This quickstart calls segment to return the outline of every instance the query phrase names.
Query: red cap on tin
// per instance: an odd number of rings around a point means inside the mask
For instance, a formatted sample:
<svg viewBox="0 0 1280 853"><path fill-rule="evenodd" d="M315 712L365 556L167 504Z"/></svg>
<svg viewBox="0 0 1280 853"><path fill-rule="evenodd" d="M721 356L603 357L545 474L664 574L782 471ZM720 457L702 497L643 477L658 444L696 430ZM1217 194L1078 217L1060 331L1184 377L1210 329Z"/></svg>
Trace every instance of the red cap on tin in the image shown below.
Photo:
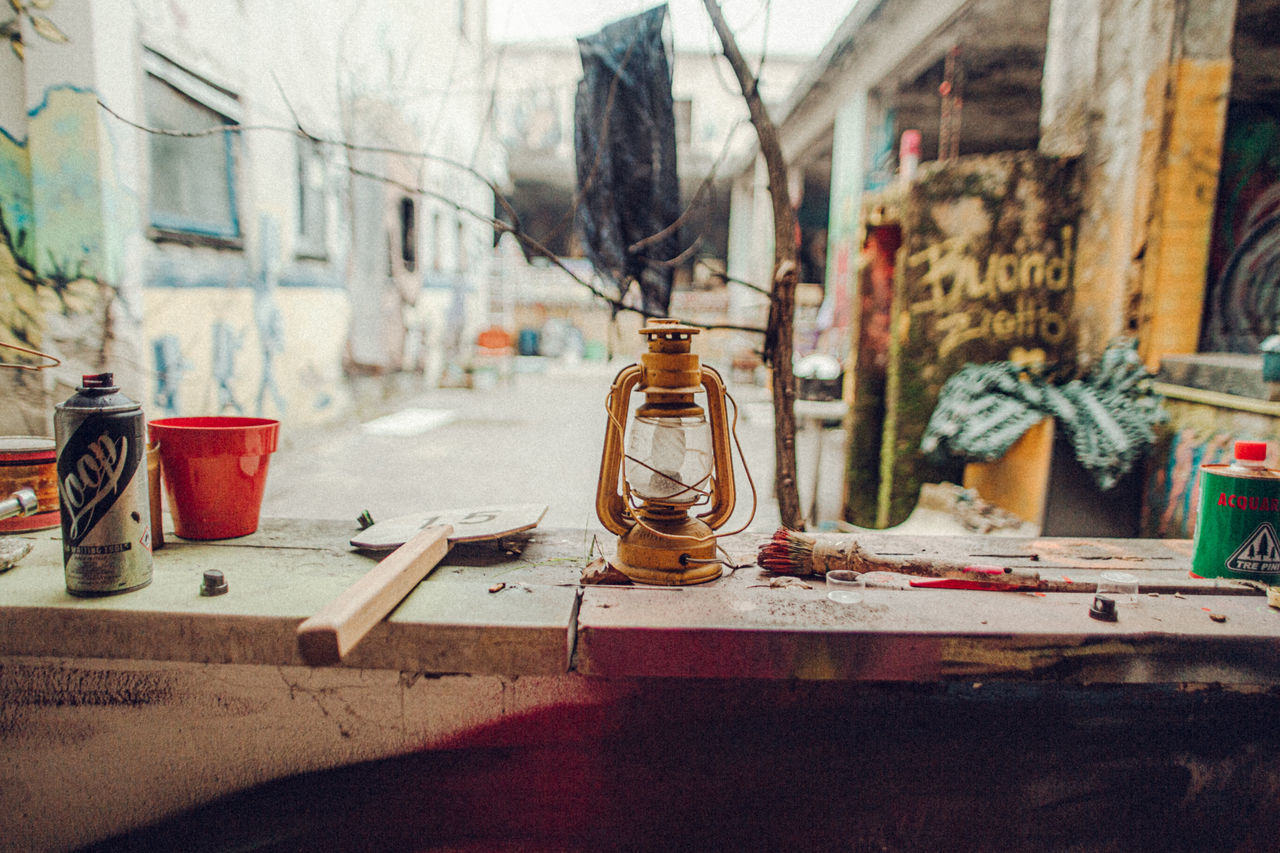
<svg viewBox="0 0 1280 853"><path fill-rule="evenodd" d="M1267 450L1267 443L1259 441L1237 441L1234 445L1234 456L1236 460L1243 461L1260 462L1265 461Z"/></svg>

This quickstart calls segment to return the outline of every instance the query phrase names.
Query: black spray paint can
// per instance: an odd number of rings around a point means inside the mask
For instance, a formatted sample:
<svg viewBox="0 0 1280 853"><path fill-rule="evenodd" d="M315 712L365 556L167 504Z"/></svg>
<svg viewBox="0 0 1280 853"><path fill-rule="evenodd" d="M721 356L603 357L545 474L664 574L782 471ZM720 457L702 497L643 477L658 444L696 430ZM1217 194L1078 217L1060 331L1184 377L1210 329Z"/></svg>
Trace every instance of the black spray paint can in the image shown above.
<svg viewBox="0 0 1280 853"><path fill-rule="evenodd" d="M152 563L149 495L145 457L145 421L140 406L118 391L111 373L85 375L75 395L55 408L56 465L61 516L65 578L68 591L77 596L104 596L138 589L152 582Z"/></svg>

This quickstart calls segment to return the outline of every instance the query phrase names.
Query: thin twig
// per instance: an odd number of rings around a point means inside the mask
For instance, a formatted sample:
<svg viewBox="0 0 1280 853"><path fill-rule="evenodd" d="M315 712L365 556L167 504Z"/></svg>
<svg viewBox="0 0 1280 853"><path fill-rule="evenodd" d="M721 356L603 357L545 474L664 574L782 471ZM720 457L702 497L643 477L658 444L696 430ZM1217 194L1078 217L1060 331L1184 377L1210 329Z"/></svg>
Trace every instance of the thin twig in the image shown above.
<svg viewBox="0 0 1280 853"><path fill-rule="evenodd" d="M697 249L702 245L703 239L700 234L691 245L674 257L668 260L664 260L648 258L644 259L646 264L652 267L661 268L673 268L681 265L690 258Z"/></svg>
<svg viewBox="0 0 1280 853"><path fill-rule="evenodd" d="M726 275L722 275L726 282L737 284L745 287L749 289L767 296L771 295L771 291L754 283L738 278Z"/></svg>
<svg viewBox="0 0 1280 853"><path fill-rule="evenodd" d="M263 131L288 133L313 142L338 147L348 153L359 152L425 159L460 170L482 182L493 194L499 205L513 218L510 223L475 210L443 194L423 186L415 186L393 178L350 165L348 169L350 174L371 179L403 190L438 200L459 213L467 215L494 228L498 232L511 234L519 243L526 257L538 256L544 258L590 292L617 311L643 313L642 309L606 294L565 265L555 253L520 228L518 216L495 182L474 167L445 156L381 145L366 145L320 136L303 127L294 113L296 125L291 128L278 125L225 125L194 131L179 131L147 126L125 117L98 99L99 106L107 113L128 126L150 134L181 138L198 138L226 132ZM766 331L756 327L731 324L706 323L681 319L683 323L707 330L723 330L762 334Z"/></svg>
<svg viewBox="0 0 1280 853"><path fill-rule="evenodd" d="M629 252L636 253L661 240L673 233L685 223L701 200L704 194L712 188L720 166L726 158L732 140L743 121L739 121L728 133L717 157L707 175L703 178L689 203L676 220L658 232L635 242L628 247Z"/></svg>

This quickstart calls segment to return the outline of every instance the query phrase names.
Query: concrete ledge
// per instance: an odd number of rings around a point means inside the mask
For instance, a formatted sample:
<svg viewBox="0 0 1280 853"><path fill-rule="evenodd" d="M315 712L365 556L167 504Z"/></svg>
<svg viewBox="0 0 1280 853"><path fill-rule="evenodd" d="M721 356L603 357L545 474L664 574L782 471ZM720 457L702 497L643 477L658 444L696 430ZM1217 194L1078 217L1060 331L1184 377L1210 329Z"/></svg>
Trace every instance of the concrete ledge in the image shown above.
<svg viewBox="0 0 1280 853"><path fill-rule="evenodd" d="M350 522L264 521L258 533L238 539L204 543L187 542L167 534L167 546L156 552L153 584L139 591L101 598L76 598L65 592L58 530L32 534L36 547L19 565L0 577L0 654L241 664L302 665L295 636L296 627L375 564L376 558L349 549ZM344 662L346 666L419 672L521 675L565 673L577 589L559 584L576 581L578 569L562 563L538 564L539 553L565 551L558 539L541 532L531 539L512 540L531 552L514 563L498 542L457 546L431 576L382 623L373 629ZM222 569L230 587L228 594L214 597L199 596L201 576L206 569ZM488 590L503 579L509 586L495 594ZM511 573L518 569L522 585L514 585Z"/></svg>
<svg viewBox="0 0 1280 853"><path fill-rule="evenodd" d="M932 682L973 680L1280 685L1280 612L1267 607L1264 597L1235 583L1189 580L1190 543L1184 540L1037 539L859 534L859 544L873 553L936 557L978 564L1012 566L1084 585L1107 569L1131 571L1166 592L1121 609L1118 623L1099 622L1088 616L1091 594L871 589L863 603L845 606L827 599L823 579L776 578L753 565L763 534L743 534L722 543L740 568L716 582L691 588L579 587L590 538L580 530L536 530L522 539L455 547L440 567L350 653L343 667L416 673L519 676L577 673L589 676ZM210 543L173 542L157 553L153 585L130 594L80 600L65 593L57 531L34 534L36 550L0 581L0 656L299 666L295 627L372 566L373 559L346 547L350 524L341 522L267 521L253 537ZM209 599L198 595L201 574L210 567L224 570L230 593Z"/></svg>
<svg viewBox="0 0 1280 853"><path fill-rule="evenodd" d="M1163 683L1280 684L1280 612L1268 608L1262 595L1215 594L1209 581L1204 594L1141 596L1136 605L1121 607L1117 623L1098 622L1087 615L1092 593L1031 593L910 589L869 589L864 602L849 606L828 600L823 580L777 579L752 565L712 586L675 591L590 589L578 617L577 670L595 676L691 677L921 682L1000 679L1086 683ZM880 534L860 536L859 542L876 553L932 554L953 559L968 553L973 563L1007 565L1087 582L1108 570L1122 570L1172 585L1188 581L1189 545L1186 541L907 537Z"/></svg>

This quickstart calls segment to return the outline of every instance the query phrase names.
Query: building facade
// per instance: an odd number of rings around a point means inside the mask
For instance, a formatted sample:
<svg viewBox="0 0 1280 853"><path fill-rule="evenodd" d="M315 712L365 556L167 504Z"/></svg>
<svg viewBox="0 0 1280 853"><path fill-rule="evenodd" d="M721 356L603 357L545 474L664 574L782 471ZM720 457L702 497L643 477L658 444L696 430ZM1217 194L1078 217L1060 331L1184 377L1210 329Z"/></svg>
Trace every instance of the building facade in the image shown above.
<svg viewBox="0 0 1280 853"><path fill-rule="evenodd" d="M917 285L962 290L965 262L995 273L1008 257L1070 258L1063 300L1027 302L1028 311L1053 310L1054 323L1022 322L1016 305L995 304L1018 288L992 288L991 325L959 328L969 314L952 311L947 328L969 334L948 363L1021 358L1067 343L1066 366L1088 368L1114 340L1132 339L1146 367L1156 372L1172 360L1226 349L1255 360L1247 370L1259 372L1257 344L1277 326L1271 268L1277 89L1274 82L1276 4L1270 0L1151 0L1136 3L876 0L857 4L781 109L777 121L794 186L827 188L830 201L811 210L815 224L802 228L802 247L821 234L826 248L822 323L807 344L825 347L846 365L846 397L852 408L845 517L860 524L896 524L911 501L888 507L883 472L921 451L901 424L929 418L929 400L910 392L912 370L944 361L913 349L925 334L922 314L876 298L876 277L887 294L900 275L904 294ZM1239 424L1239 413L1259 414L1267 400L1227 400L1219 413L1175 414L1170 432L1183 451L1147 460L1154 492L1174 492L1178 518L1188 521L1195 465L1229 452L1229 437L1275 437L1274 419ZM754 279L769 272L772 242L759 165L740 168L733 188L729 274ZM999 179L973 178L967 202L957 176L973 172L980 158L1010 156L1031 162L1071 164L1071 178L1049 195L1032 183L1009 184L1006 195L983 193ZM1070 230L1018 235L1014 224L1047 205L1071 213ZM933 249L901 230L923 203L939 243ZM1144 526L1163 535L1189 535L1189 523ZM1216 375L1217 389L1258 385ZM903 245L916 247L895 270L895 252ZM1198 396L1169 381L1165 395ZM937 191L950 180L955 191L943 205ZM967 291L980 301L985 277ZM1165 499L1148 494L1158 518ZM959 338L940 333L934 350Z"/></svg>
<svg viewBox="0 0 1280 853"><path fill-rule="evenodd" d="M423 13L419 4L194 4L61 1L20 5L21 52L5 50L0 65L4 85L2 201L7 312L0 319L0 339L49 353L63 362L55 370L0 372L5 391L21 403L6 410L2 432L46 434L53 402L66 397L82 373L111 369L150 415L241 414L286 417L297 425L328 420L352 402L343 375L440 372L450 347L473 337L486 319L493 185L504 160L483 122L488 99L469 82L485 73L484 2L469 0Z"/></svg>

